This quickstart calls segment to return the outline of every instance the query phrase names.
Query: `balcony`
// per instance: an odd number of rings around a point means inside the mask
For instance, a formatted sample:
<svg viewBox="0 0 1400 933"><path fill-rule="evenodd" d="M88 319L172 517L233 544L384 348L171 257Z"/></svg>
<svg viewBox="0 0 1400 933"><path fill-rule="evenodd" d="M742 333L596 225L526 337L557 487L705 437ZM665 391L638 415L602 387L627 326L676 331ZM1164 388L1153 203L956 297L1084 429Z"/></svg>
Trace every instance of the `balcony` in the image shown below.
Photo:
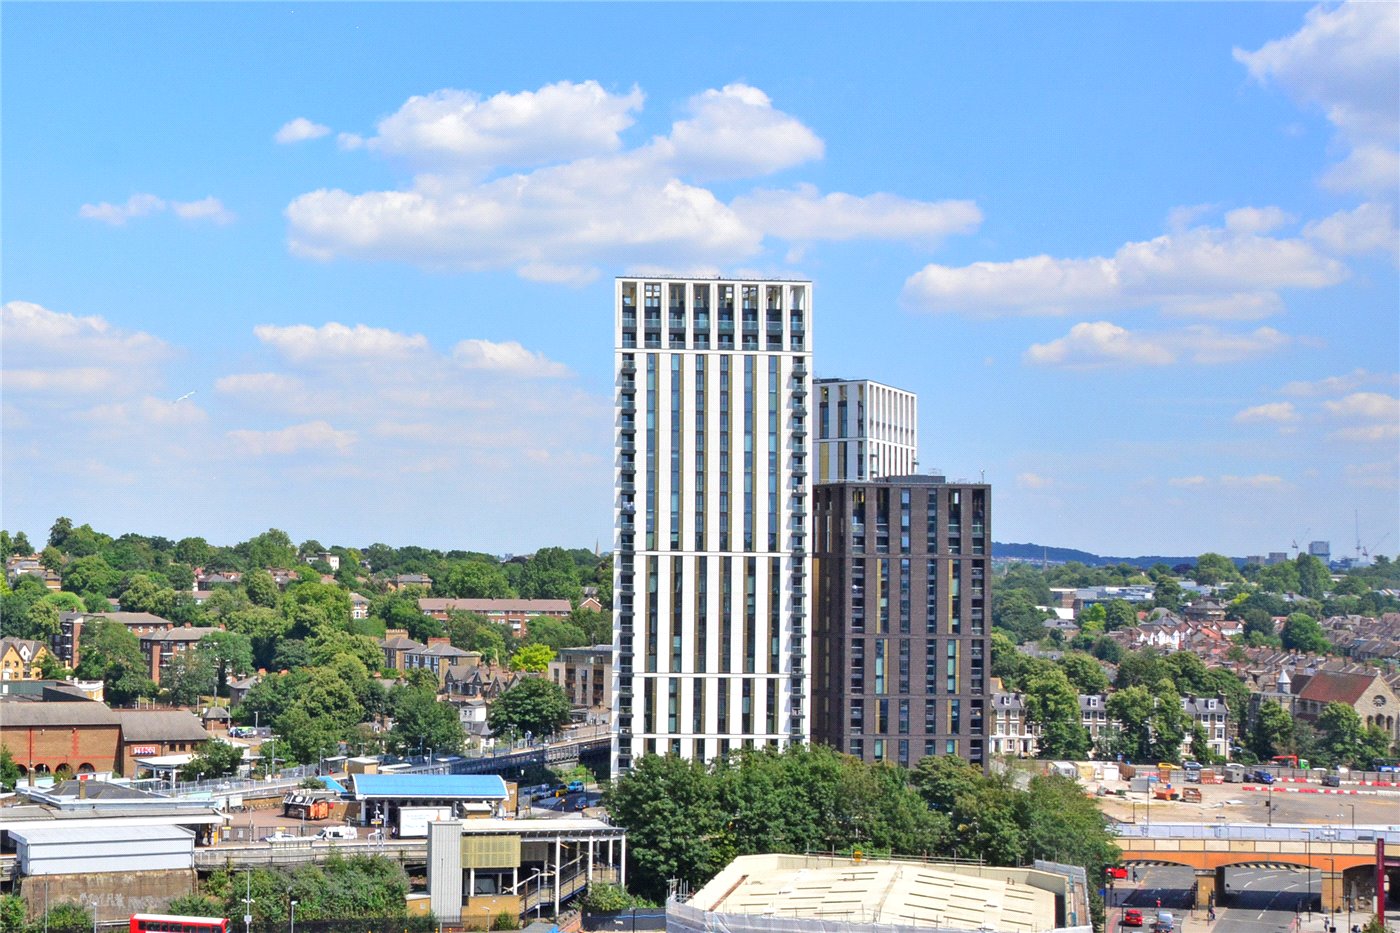
<svg viewBox="0 0 1400 933"><path fill-rule="evenodd" d="M635 484L633 480L629 479L625 479L620 484L620 491L625 495L631 495L635 494Z"/></svg>
<svg viewBox="0 0 1400 933"><path fill-rule="evenodd" d="M635 421L625 420L621 422L620 429L624 436L635 435Z"/></svg>
<svg viewBox="0 0 1400 933"><path fill-rule="evenodd" d="M635 374L636 370L635 361L628 359L621 362L621 372L628 375Z"/></svg>
<svg viewBox="0 0 1400 933"><path fill-rule="evenodd" d="M804 379L807 377L808 373L805 360L799 360L795 365L793 371L794 378L800 379Z"/></svg>
<svg viewBox="0 0 1400 933"><path fill-rule="evenodd" d="M800 383L792 388L792 396L794 400L805 400L807 393L806 386Z"/></svg>
<svg viewBox="0 0 1400 933"><path fill-rule="evenodd" d="M622 440L620 446L621 450L626 451L635 452L636 448L635 441L629 436L625 436Z"/></svg>
<svg viewBox="0 0 1400 933"><path fill-rule="evenodd" d="M796 438L805 438L807 435L807 430L805 425L795 425L791 430L792 435Z"/></svg>
<svg viewBox="0 0 1400 933"><path fill-rule="evenodd" d="M781 336L783 331L782 321L767 321L767 334L774 336Z"/></svg>
<svg viewBox="0 0 1400 933"><path fill-rule="evenodd" d="M634 397L630 394L625 394L620 403L620 409L624 412L635 412L636 406Z"/></svg>

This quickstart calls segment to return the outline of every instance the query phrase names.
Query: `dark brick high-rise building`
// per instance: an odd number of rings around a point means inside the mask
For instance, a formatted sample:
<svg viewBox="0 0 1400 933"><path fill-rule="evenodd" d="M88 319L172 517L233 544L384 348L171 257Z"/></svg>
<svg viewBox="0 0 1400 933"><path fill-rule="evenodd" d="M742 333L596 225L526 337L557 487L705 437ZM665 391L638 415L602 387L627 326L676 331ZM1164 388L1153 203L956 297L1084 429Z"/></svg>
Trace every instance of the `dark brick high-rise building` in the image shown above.
<svg viewBox="0 0 1400 933"><path fill-rule="evenodd" d="M990 668L991 542L989 485L950 483L936 475L887 476L866 482L824 484L815 486L813 520L815 596L813 635L813 738L868 761L884 760L910 767L926 755L951 754L985 767Z"/></svg>

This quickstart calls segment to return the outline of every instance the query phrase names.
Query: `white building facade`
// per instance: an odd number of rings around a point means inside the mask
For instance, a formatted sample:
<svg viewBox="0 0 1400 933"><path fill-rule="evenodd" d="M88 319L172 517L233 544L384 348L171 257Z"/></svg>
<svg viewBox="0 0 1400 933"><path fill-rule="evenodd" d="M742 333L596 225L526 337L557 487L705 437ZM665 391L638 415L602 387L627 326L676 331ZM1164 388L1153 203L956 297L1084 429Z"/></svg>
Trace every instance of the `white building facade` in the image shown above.
<svg viewBox="0 0 1400 933"><path fill-rule="evenodd" d="M816 405L818 455L816 477L818 483L866 481L884 476L910 475L917 472L917 396L913 393L868 380L817 379L813 387Z"/></svg>
<svg viewBox="0 0 1400 933"><path fill-rule="evenodd" d="M811 565L808 541L811 487L807 413L812 327L812 286L804 281L622 277L615 282L615 404L614 679L614 767L625 771L644 753L670 753L707 760L744 745L781 747L806 738L810 730L808 593Z"/></svg>

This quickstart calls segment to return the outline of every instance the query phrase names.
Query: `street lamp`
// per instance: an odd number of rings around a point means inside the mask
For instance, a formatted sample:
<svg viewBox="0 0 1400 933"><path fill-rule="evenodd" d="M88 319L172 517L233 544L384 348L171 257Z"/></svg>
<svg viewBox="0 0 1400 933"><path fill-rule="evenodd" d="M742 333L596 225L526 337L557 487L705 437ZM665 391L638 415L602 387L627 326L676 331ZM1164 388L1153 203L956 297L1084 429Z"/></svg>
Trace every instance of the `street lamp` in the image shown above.
<svg viewBox="0 0 1400 933"><path fill-rule="evenodd" d="M290 924L289 933L295 933L295 909L298 903L297 899L293 898L290 901Z"/></svg>
<svg viewBox="0 0 1400 933"><path fill-rule="evenodd" d="M1310 847L1312 834L1311 830L1305 830L1305 845L1307 857L1307 903L1306 907L1308 920L1311 921L1312 871L1312 864Z"/></svg>

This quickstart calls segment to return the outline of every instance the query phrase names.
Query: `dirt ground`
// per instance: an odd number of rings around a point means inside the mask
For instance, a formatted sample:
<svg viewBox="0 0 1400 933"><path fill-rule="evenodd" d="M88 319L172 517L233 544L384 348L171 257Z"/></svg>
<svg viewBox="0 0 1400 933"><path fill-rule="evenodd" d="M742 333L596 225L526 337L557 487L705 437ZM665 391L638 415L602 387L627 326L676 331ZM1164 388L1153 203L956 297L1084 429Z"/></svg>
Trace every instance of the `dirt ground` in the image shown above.
<svg viewBox="0 0 1400 933"><path fill-rule="evenodd" d="M1252 784L1184 785L1201 789L1202 803L1171 802L1156 800L1148 801L1146 794L1129 792L1123 798L1112 794L1099 798L1102 810L1113 818L1130 822L1150 820L1165 823L1211 823L1218 820L1230 824L1250 823L1267 825L1271 820L1268 804L1271 799L1273 805L1272 822L1280 824L1305 824L1343 826L1400 826L1400 791L1366 788L1343 784L1344 795L1298 792L1314 786L1298 784L1275 785L1272 794L1263 786ZM1127 786L1125 782L1106 782L1105 789L1110 792ZM1088 785L1091 792L1097 791L1098 781Z"/></svg>

